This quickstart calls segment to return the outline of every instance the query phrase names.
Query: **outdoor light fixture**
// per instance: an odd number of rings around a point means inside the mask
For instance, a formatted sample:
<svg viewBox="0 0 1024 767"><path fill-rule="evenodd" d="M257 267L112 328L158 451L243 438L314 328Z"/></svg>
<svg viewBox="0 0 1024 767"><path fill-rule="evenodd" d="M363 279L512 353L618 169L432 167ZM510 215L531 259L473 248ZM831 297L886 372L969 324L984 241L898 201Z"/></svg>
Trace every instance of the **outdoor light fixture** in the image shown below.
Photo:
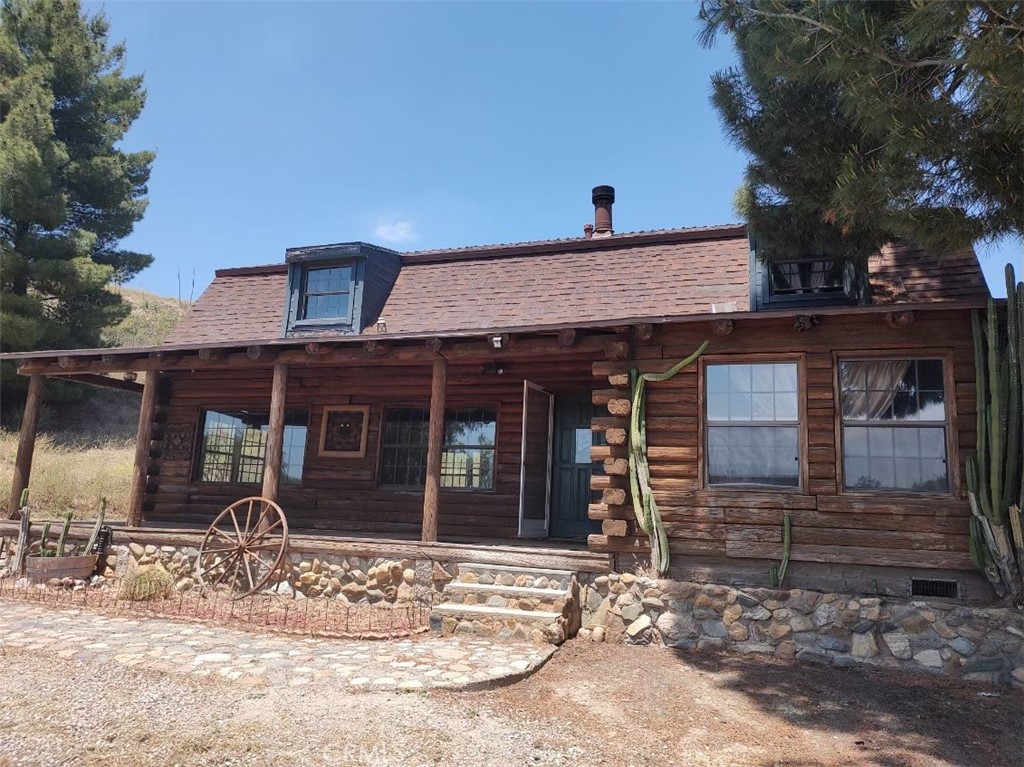
<svg viewBox="0 0 1024 767"><path fill-rule="evenodd" d="M493 362L482 366L479 371L483 374L498 375L503 375L505 371L504 368L503 363L499 362Z"/></svg>
<svg viewBox="0 0 1024 767"><path fill-rule="evenodd" d="M507 334L498 334L490 337L490 343L494 349L502 349L507 346L509 338Z"/></svg>
<svg viewBox="0 0 1024 767"><path fill-rule="evenodd" d="M376 332L379 334L383 334L387 333L387 325L386 320L381 319L376 322Z"/></svg>

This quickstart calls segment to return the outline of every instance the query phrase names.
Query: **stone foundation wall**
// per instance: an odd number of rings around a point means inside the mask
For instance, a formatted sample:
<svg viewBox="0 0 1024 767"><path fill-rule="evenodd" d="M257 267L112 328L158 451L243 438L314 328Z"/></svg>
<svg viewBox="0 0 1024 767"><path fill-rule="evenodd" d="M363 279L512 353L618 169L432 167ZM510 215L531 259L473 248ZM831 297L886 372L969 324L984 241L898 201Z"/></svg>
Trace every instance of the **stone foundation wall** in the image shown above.
<svg viewBox="0 0 1024 767"><path fill-rule="evenodd" d="M282 595L293 595L297 598L328 597L352 603L406 603L416 601L433 604L438 601L445 585L451 581L457 572L456 566L450 563L420 560L313 555L290 551L285 567L274 576L267 590ZM108 556L104 576L112 579L131 567L160 567L171 573L176 591L187 591L196 587L195 565L198 549L191 547L158 546L133 543L126 546L115 546Z"/></svg>
<svg viewBox="0 0 1024 767"><path fill-rule="evenodd" d="M859 597L798 589L734 588L728 586L653 579L628 573L581 577L583 610L581 636L594 640L641 644L658 643L674 647L699 650L710 648L759 653L835 666L868 665L947 675L964 680L1024 686L1024 611L1010 608L964 606L950 603Z"/></svg>

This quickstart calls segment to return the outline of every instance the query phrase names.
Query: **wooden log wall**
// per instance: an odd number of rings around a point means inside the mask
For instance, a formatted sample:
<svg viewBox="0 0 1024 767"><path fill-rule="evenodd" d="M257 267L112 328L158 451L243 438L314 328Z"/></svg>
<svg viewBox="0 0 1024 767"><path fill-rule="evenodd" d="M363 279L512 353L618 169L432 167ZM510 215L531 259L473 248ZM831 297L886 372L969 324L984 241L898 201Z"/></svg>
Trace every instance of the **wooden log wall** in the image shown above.
<svg viewBox="0 0 1024 767"><path fill-rule="evenodd" d="M662 326L651 340L633 340L633 360L595 362L594 401L609 411L593 419L593 429L606 433L608 445L594 448L592 457L605 463L606 474L592 478L592 487L602 493L601 502L591 505L590 517L603 523L602 534L589 537L591 550L644 555L648 548L646 537L637 534L625 466L629 408L628 371L634 365L642 372L664 370L691 353L703 339L712 339L705 358L723 362L753 361L749 355L798 355L802 379L800 387L804 417L803 482L801 491L758 491L704 487L702 480L702 407L698 400L701 365L693 365L667 382L647 386L646 424L653 488L669 534L671 552L676 562L688 557L740 560L782 558L782 515L789 513L792 523L792 561L872 566L974 570L968 554L969 507L964 497L963 455L975 447L975 403L973 357L969 312L918 312L912 324L894 328L884 315L822 316L818 325L801 333L793 330L793 320L737 320L726 327L697 324ZM949 495L842 491L838 433L835 359L845 353L891 351L894 356L950 355L954 388L946 394L954 434L949 451L953 489Z"/></svg>
<svg viewBox="0 0 1024 767"><path fill-rule="evenodd" d="M382 418L385 405L429 408L431 389L431 362L380 365L368 359L364 365L288 367L287 410L308 408L310 412L302 485L281 484L278 498L294 529L420 536L423 513L423 490L397 490L377 487ZM483 369L490 361L453 360L448 366L447 407L493 407L497 412L496 477L493 491L440 490L439 533L440 538L514 538L518 532L523 382L526 378L554 392L588 392L592 381L592 363L601 353L592 348L559 348L528 361L512 357L501 365L503 373ZM167 428L194 424L196 437L190 457L165 458L157 442L144 515L147 524L182 523L205 525L230 502L259 492L260 486L195 482L203 410L269 409L271 394L270 368L165 373L170 399L160 411ZM367 450L364 458L320 457L318 451L324 405L369 405Z"/></svg>

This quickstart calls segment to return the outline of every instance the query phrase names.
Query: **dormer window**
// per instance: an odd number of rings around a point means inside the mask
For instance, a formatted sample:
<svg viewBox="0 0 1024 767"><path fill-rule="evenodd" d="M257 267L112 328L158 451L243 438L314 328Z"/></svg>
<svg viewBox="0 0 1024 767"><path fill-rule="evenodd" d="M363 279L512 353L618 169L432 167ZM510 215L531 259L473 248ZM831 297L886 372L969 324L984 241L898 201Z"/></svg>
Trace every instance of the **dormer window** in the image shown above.
<svg viewBox="0 0 1024 767"><path fill-rule="evenodd" d="M800 296L845 293L844 278L845 267L843 263L832 259L811 258L788 261L775 262L770 265L770 276L769 287L771 296Z"/></svg>
<svg viewBox="0 0 1024 767"><path fill-rule="evenodd" d="M401 256L396 252L365 243L353 242L287 249L288 279L283 336L290 336L362 333L365 328L375 326L382 308L401 268Z"/></svg>
<svg viewBox="0 0 1024 767"><path fill-rule="evenodd" d="M333 320L350 322L353 269L351 265L339 265L323 267L309 267L305 268L302 302L301 320Z"/></svg>
<svg viewBox="0 0 1024 767"><path fill-rule="evenodd" d="M779 257L766 264L751 253L751 309L779 308L809 304L815 305L867 303L867 276L865 270L843 260L820 256L779 259Z"/></svg>

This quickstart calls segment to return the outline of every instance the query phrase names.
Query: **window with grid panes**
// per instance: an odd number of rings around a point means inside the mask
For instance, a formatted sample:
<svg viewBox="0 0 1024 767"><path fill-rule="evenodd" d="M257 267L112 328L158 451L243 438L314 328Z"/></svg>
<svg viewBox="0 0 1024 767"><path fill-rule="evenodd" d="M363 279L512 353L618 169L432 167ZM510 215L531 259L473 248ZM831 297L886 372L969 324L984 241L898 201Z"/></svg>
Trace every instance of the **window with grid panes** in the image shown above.
<svg viewBox="0 0 1024 767"><path fill-rule="evenodd" d="M740 364L708 364L705 369L706 476L708 486L748 485L792 488L800 485L799 435L798 367L796 362Z"/></svg>
<svg viewBox="0 0 1024 767"><path fill-rule="evenodd" d="M484 408L447 409L445 417L444 447L441 462L441 487L448 489L487 490L493 489L496 423L495 410ZM385 411L379 482L381 486L418 488L425 484L429 423L429 410L421 408L389 408Z"/></svg>
<svg viewBox="0 0 1024 767"><path fill-rule="evenodd" d="M301 320L336 319L345 319L349 317L351 302L352 265L323 267L306 267L303 285Z"/></svg>
<svg viewBox="0 0 1024 767"><path fill-rule="evenodd" d="M947 419L944 366L942 359L867 359L863 360L840 360L839 367L841 396L843 469L844 487L850 490L884 490L922 492L949 492L947 457Z"/></svg>
<svg viewBox="0 0 1024 767"><path fill-rule="evenodd" d="M262 483L270 415L266 412L235 411L227 412L208 410L203 412L203 428L197 478L200 482L255 484ZM283 438L281 481L287 484L299 484L302 476L309 414L305 411L290 411L286 413Z"/></svg>

